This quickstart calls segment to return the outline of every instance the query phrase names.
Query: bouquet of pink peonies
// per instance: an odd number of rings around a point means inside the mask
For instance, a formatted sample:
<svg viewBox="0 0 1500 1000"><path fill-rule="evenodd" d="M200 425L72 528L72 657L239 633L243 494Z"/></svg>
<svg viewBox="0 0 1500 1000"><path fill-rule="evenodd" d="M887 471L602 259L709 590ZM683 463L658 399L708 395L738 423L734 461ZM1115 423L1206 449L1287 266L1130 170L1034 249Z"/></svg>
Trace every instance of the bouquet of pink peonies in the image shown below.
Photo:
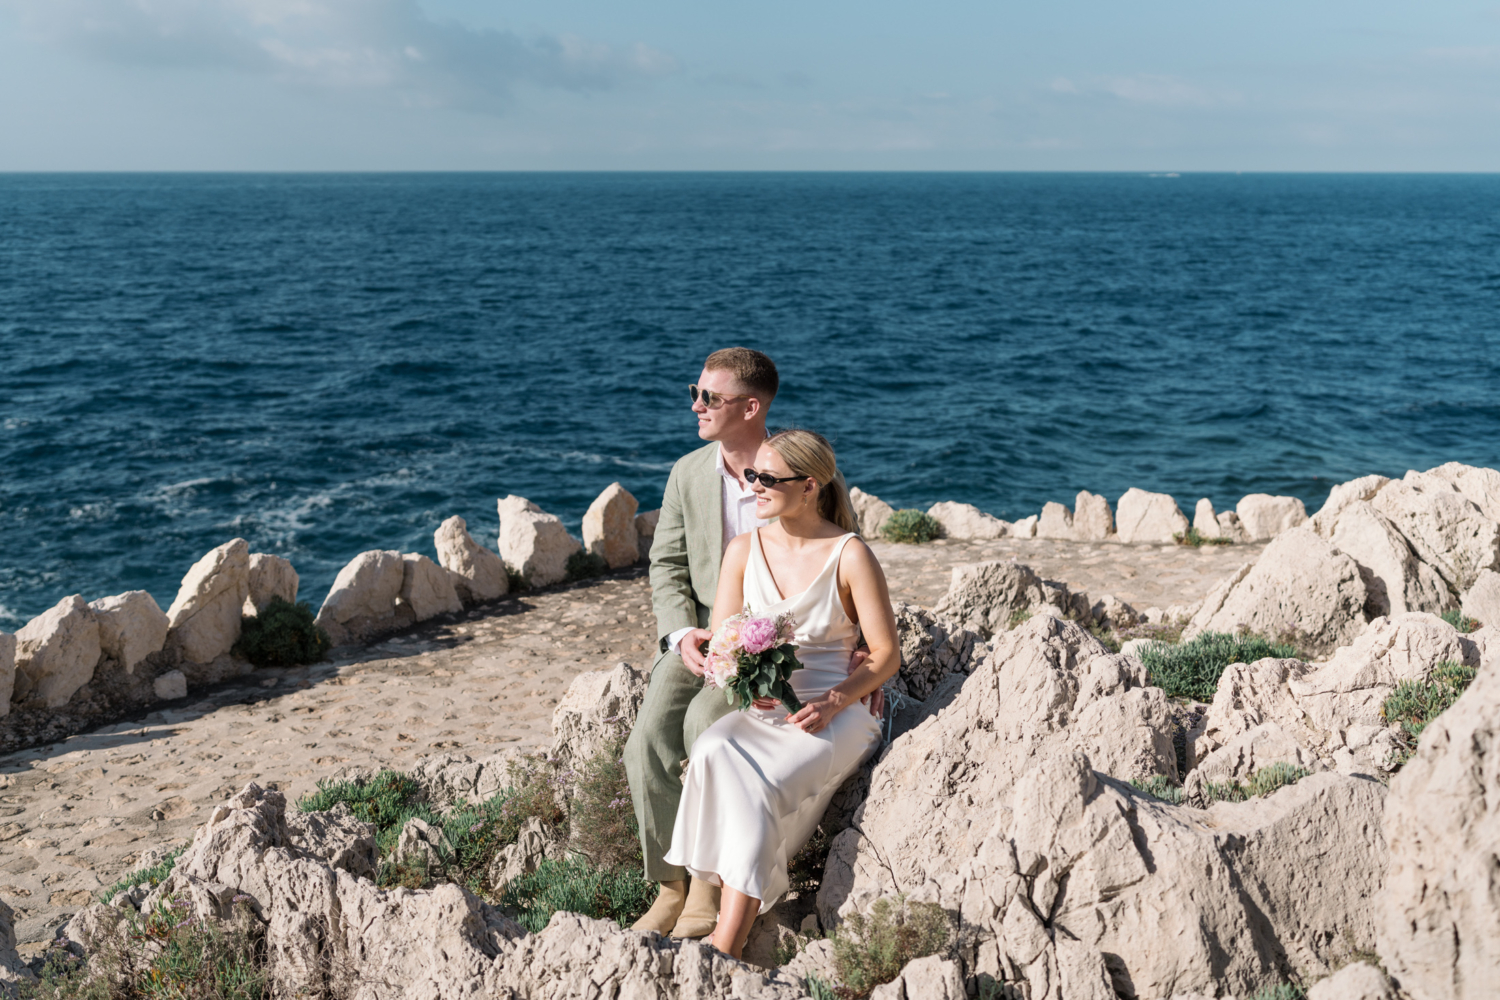
<svg viewBox="0 0 1500 1000"><path fill-rule="evenodd" d="M791 644L796 623L792 615L784 613L773 618L742 613L725 620L708 642L705 677L714 686L726 692L727 700L741 710L748 709L757 698L776 697L794 714L803 707L789 683L790 672L803 668L795 654L796 646Z"/></svg>

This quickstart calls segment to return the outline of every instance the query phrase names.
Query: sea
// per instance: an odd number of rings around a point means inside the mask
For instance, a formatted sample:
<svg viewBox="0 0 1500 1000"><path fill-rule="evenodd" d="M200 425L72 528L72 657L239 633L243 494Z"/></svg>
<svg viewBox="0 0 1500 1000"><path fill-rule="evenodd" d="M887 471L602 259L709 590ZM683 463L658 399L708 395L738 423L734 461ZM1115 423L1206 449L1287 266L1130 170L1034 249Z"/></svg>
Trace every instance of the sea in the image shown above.
<svg viewBox="0 0 1500 1000"><path fill-rule="evenodd" d="M771 424L814 428L832 439L847 480L901 508L955 499L1011 520L1087 489L1114 499L1131 486L1172 494L1187 513L1205 495L1223 510L1249 492L1296 495L1316 510L1333 484L1370 472L1396 476L1451 460L1500 467L1500 175L726 173L0 175L0 629L12 631L62 598L147 589L165 609L191 563L233 536L291 559L315 608L345 561L369 548L433 553L432 530L456 513L486 545L496 540L496 497L523 494L577 530L590 500L615 480L653 509L674 459L698 446L688 390L710 350L739 343L768 352L782 373Z"/></svg>

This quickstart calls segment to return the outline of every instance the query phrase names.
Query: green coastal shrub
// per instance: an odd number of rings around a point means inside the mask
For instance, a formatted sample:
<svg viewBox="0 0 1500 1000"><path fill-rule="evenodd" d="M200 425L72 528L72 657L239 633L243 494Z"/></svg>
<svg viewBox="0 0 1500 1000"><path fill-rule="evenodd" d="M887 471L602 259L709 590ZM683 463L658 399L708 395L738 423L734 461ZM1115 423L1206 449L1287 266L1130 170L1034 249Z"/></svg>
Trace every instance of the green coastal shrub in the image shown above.
<svg viewBox="0 0 1500 1000"><path fill-rule="evenodd" d="M1458 609L1454 609L1442 613L1440 618L1461 633L1471 633L1482 627L1482 623L1477 620L1466 616Z"/></svg>
<svg viewBox="0 0 1500 1000"><path fill-rule="evenodd" d="M1173 537L1177 544L1197 548L1205 544L1217 546L1233 544L1232 539L1217 537L1208 537L1201 534L1196 527L1191 527L1185 532L1174 533Z"/></svg>
<svg viewBox="0 0 1500 1000"><path fill-rule="evenodd" d="M929 542L941 536L942 530L940 523L936 519L921 511L914 509L903 509L893 513L883 524L880 529L880 536L890 542L906 544L917 544Z"/></svg>
<svg viewBox="0 0 1500 1000"><path fill-rule="evenodd" d="M1242 802L1250 798L1268 795L1281 788L1292 784L1310 775L1310 771L1300 766L1281 762L1258 769L1245 783L1233 782L1205 782L1205 789L1210 801Z"/></svg>
<svg viewBox="0 0 1500 1000"><path fill-rule="evenodd" d="M1157 799L1174 804L1182 804L1183 790L1164 775L1152 775L1145 779L1130 779L1130 785L1140 791Z"/></svg>
<svg viewBox="0 0 1500 1000"><path fill-rule="evenodd" d="M1426 681L1401 681L1382 704L1382 716L1388 723L1398 723L1401 731L1396 766L1400 767L1415 753L1417 742L1428 724L1458 700L1476 676L1476 669L1453 661L1438 663Z"/></svg>
<svg viewBox="0 0 1500 1000"><path fill-rule="evenodd" d="M103 890L100 896L101 901L107 902L119 893L141 885L153 888L167 879L174 869L177 861L185 851L187 847L179 847L153 866L130 873Z"/></svg>
<svg viewBox="0 0 1500 1000"><path fill-rule="evenodd" d="M637 821L624 765L624 749L626 734L620 733L584 764L575 776L574 793L571 809L571 848L583 855L595 866L611 869L638 867L642 865Z"/></svg>
<svg viewBox="0 0 1500 1000"><path fill-rule="evenodd" d="M575 855L561 861L548 859L541 862L536 869L509 882L500 892L499 905L530 932L541 932L557 910L614 920L623 926L628 926L641 916L654 900L659 886L643 878L638 866L616 869L595 866L580 856Z"/></svg>
<svg viewBox="0 0 1500 1000"><path fill-rule="evenodd" d="M1293 645L1272 643L1260 636L1205 632L1190 641L1175 645L1159 642L1140 648L1139 655L1148 670L1150 684L1160 687L1170 696L1191 698L1211 702L1224 669L1233 662L1251 663L1267 657L1288 658L1298 655Z"/></svg>
<svg viewBox="0 0 1500 1000"><path fill-rule="evenodd" d="M565 567L566 581L570 582L594 578L604 575L609 568L604 558L595 553L580 549L568 557Z"/></svg>
<svg viewBox="0 0 1500 1000"><path fill-rule="evenodd" d="M315 624L313 612L307 602L291 603L276 595L258 615L242 618L240 639L235 643L234 652L259 667L274 667L304 665L322 660L332 645L327 633Z"/></svg>
<svg viewBox="0 0 1500 1000"><path fill-rule="evenodd" d="M38 981L20 984L19 996L28 1000L246 1000L269 1000L271 993L264 943L243 896L235 901L236 918L225 922L197 920L186 901L161 900L150 913L128 915L128 934L103 936L87 964L62 948L48 954Z"/></svg>
<svg viewBox="0 0 1500 1000"><path fill-rule="evenodd" d="M859 1000L868 996L877 986L893 981L909 961L943 951L948 947L952 933L947 915L938 904L911 902L903 895L879 899L872 907L868 917L855 913L850 914L832 935L834 965L840 981L834 992L844 1000Z"/></svg>
<svg viewBox="0 0 1500 1000"><path fill-rule="evenodd" d="M1299 986L1289 983L1283 983L1272 986L1265 987L1250 996L1250 1000L1305 1000L1306 992Z"/></svg>

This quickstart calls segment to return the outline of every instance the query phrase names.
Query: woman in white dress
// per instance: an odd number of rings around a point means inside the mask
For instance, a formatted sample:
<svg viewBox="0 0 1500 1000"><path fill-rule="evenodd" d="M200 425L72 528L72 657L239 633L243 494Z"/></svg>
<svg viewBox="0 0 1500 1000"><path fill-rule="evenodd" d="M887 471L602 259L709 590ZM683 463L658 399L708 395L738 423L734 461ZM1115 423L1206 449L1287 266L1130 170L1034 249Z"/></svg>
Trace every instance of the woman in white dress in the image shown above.
<svg viewBox="0 0 1500 1000"><path fill-rule="evenodd" d="M792 715L775 699L760 699L751 710L730 712L702 734L692 748L667 861L722 887L719 917L711 942L720 950L739 958L756 914L788 888L787 861L807 843L836 789L880 743L879 722L860 700L876 691L899 667L899 645L886 582L878 560L858 536L855 518L829 442L813 432L793 429L770 437L757 453L755 470L746 470L756 495L757 515L776 522L734 538L723 557L712 627L745 608L756 614L792 613L796 621L795 640L804 669L791 673L791 684L804 708ZM851 656L862 634L870 654L850 670Z"/></svg>

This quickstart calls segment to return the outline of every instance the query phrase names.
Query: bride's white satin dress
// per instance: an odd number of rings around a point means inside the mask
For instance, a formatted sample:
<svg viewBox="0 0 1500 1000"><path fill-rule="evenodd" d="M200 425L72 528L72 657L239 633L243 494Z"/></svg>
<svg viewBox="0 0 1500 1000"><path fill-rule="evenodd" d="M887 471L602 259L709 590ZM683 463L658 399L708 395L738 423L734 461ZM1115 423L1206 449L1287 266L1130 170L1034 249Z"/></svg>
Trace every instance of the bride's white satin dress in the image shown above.
<svg viewBox="0 0 1500 1000"><path fill-rule="evenodd" d="M880 724L865 706L856 702L838 713L828 727L813 735L785 722L786 709L732 711L703 733L692 748L667 862L687 868L694 877L730 887L762 901L762 910L788 890L787 861L808 842L837 788L880 743ZM791 685L803 702L820 696L846 679L849 660L858 640L858 629L845 612L837 591L837 565L852 532L840 539L823 570L806 591L782 599L770 572L755 528L744 583L745 604L755 615L791 612L797 623L795 640L804 669L791 673Z"/></svg>

